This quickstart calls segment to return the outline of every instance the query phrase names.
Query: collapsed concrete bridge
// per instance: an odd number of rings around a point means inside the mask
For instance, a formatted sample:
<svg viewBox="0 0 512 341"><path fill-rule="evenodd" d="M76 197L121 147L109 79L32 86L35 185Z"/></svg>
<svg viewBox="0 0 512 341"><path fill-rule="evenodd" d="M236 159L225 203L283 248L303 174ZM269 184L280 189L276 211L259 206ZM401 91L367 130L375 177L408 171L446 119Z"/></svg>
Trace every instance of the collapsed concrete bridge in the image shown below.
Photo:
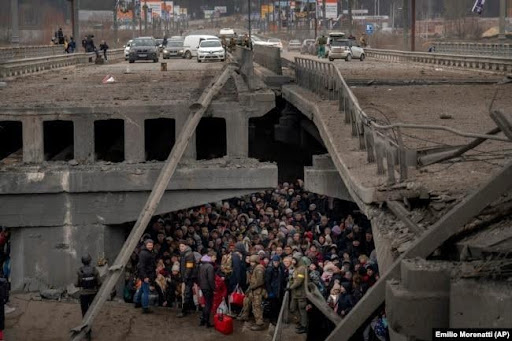
<svg viewBox="0 0 512 341"><path fill-rule="evenodd" d="M163 196L157 212L166 212L274 187L279 174L276 165L249 159L250 139L249 119L267 114L275 105L275 94L267 89L262 80L287 102L275 130L274 138L292 144L304 144L304 134L316 141L330 155L314 156L312 165L304 170L306 187L315 192L353 201L371 218L381 270L385 279L403 279L399 285L382 281L334 331L330 338L349 338L386 298L393 338L410 337L425 339L431 326L458 326L466 322L457 317L459 311L478 306L481 302L468 296L478 285L471 279L462 280L453 274L469 263L463 261L470 251L474 263L489 253L498 258L507 236L502 233L489 245L460 237L455 244L457 265L406 260L413 255L426 258L448 238L469 222L486 206L491 205L476 221L483 220L491 209L494 220L509 212L510 169L506 156L478 171L467 173L462 164L454 162L450 170L443 165L428 162L459 156L467 140L457 140L455 145L436 148L410 144L408 138L398 139L385 132L385 125L402 124L409 117L396 113L384 124L366 113L355 94L348 86L333 64L290 59L272 63L276 51L256 53L257 68L252 68L252 53L242 49L240 73L233 76L213 101L184 154L184 158ZM81 68L46 81L45 97L19 100L4 89L7 100L1 112L0 124L8 133L10 144L3 150L0 219L2 225L13 227L13 288L37 289L40 284L63 285L71 278L78 254L87 250L114 259L124 240L125 231L111 225L135 220L173 144L164 141L173 141L184 125L188 109L213 75L203 68L199 80L190 76L190 65L173 71L174 78L155 73L142 76L113 64L119 82L109 89L99 85L98 75L91 77ZM478 146L502 130L503 135L485 145L487 153L504 148L510 123L507 115L497 114L485 122L471 121L495 132L476 136ZM497 282L484 289L486 297L499 306L500 317L511 297L500 303L489 298L505 289L502 282ZM468 196L488 181L491 174L496 182L490 180L486 200L475 205L476 198ZM411 297L422 305L433 302L422 314L411 314L404 304ZM442 278L443 287L423 285L434 276ZM260 65L286 65L280 75ZM29 82L24 89L27 94L40 85ZM467 176L447 176L455 169ZM435 240L429 239L439 233L439 229L448 231ZM85 99L88 105L69 106ZM38 250L37 257L25 250ZM447 302L456 309L447 312ZM212 137L211 129L222 133ZM455 220L440 219L447 214ZM489 228L497 229L491 218ZM490 314L486 323L495 323ZM448 135L435 138L455 139ZM498 319L498 325L510 322ZM156 139L152 136L164 136L163 140Z"/></svg>

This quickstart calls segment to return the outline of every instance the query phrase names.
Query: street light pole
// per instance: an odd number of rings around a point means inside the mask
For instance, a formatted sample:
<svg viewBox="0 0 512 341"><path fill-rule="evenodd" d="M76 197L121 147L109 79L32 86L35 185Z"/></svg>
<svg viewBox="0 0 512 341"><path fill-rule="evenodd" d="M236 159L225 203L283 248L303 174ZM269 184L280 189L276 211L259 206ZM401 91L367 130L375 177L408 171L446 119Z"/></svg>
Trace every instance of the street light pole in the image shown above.
<svg viewBox="0 0 512 341"><path fill-rule="evenodd" d="M248 19L248 23L249 39L249 47L252 51L252 40L251 23L251 0L248 0L248 15L249 15Z"/></svg>

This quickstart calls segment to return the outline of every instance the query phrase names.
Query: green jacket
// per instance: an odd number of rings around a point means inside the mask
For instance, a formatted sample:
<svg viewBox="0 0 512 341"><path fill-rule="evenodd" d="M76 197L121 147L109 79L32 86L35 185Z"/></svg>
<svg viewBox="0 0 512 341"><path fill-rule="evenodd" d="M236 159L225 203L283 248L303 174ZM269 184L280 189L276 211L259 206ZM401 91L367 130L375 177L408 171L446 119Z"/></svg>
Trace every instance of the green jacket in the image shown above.
<svg viewBox="0 0 512 341"><path fill-rule="evenodd" d="M290 288L292 293L292 298L304 298L306 297L305 286L304 282L305 282L306 271L307 271L306 267L302 264L300 264L299 267L294 270L290 284Z"/></svg>

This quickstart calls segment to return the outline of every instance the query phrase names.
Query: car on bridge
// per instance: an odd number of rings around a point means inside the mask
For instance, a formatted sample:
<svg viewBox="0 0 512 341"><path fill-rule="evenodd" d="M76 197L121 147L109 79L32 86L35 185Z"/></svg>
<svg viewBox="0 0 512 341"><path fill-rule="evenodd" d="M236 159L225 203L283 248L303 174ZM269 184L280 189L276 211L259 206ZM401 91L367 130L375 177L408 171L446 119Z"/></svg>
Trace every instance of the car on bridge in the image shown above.
<svg viewBox="0 0 512 341"><path fill-rule="evenodd" d="M310 54L314 55L316 54L315 39L305 39L302 43L300 51L301 54Z"/></svg>
<svg viewBox="0 0 512 341"><path fill-rule="evenodd" d="M150 37L141 37L133 39L129 53L129 63L133 63L138 60L151 60L156 63L159 59L159 54L158 47L154 38Z"/></svg>
<svg viewBox="0 0 512 341"><path fill-rule="evenodd" d="M183 57L189 59L198 55L198 49L200 45L201 42L207 40L219 40L219 38L215 36L211 35L189 35L185 37L183 45Z"/></svg>
<svg viewBox="0 0 512 341"><path fill-rule="evenodd" d="M301 42L298 40L290 40L288 44L287 51L300 51L301 49Z"/></svg>
<svg viewBox="0 0 512 341"><path fill-rule="evenodd" d="M183 53L183 41L173 40L169 41L168 41L167 45L163 50L163 59L168 59L171 57L181 57Z"/></svg>
<svg viewBox="0 0 512 341"><path fill-rule="evenodd" d="M357 45L354 41L347 39L332 39L330 45L330 49L328 57L330 61L334 61L334 59L344 59L348 62L354 58L360 59L362 62L365 58L365 53L363 48Z"/></svg>
<svg viewBox="0 0 512 341"><path fill-rule="evenodd" d="M225 50L222 46L221 40L203 40L200 44L197 50L197 59L198 63L208 60L217 60L224 61L226 57Z"/></svg>
<svg viewBox="0 0 512 341"><path fill-rule="evenodd" d="M270 45L276 47L277 47L282 50L283 49L283 45L280 39L274 38L270 38L269 40L268 38L268 43L272 44Z"/></svg>
<svg viewBox="0 0 512 341"><path fill-rule="evenodd" d="M125 60L128 60L129 59L129 55L131 44L133 40L129 40L126 45L122 46L124 47L124 54Z"/></svg>

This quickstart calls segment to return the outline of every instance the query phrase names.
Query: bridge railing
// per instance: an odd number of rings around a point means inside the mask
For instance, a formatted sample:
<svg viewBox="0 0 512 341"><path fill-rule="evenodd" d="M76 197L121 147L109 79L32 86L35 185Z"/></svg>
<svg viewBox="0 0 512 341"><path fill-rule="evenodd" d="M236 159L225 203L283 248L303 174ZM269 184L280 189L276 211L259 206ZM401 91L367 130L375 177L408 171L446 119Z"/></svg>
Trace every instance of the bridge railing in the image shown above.
<svg viewBox="0 0 512 341"><path fill-rule="evenodd" d="M502 43L483 43L461 42L435 42L433 45L437 53L444 53L451 54L488 56L499 57L512 58L512 44Z"/></svg>
<svg viewBox="0 0 512 341"><path fill-rule="evenodd" d="M324 99L339 101L339 111L345 113L345 123L351 125L351 132L353 136L359 139L359 149L367 151L367 161L371 163L377 162L377 174L384 174L387 168L388 182L392 184L396 183L395 171L399 171L401 181L407 179L407 167L412 165L410 153L401 143L395 141L382 130L377 128L373 119L368 116L360 106L357 99L345 81L337 67L332 63L305 58L295 57L295 76L297 84L315 93ZM386 159L386 167L383 166Z"/></svg>
<svg viewBox="0 0 512 341"><path fill-rule="evenodd" d="M512 57L502 57L467 55L463 55L440 53L417 52L390 50L372 49L365 49L367 56L373 58L396 62L414 62L432 64L441 66L454 67L502 72L512 72Z"/></svg>
<svg viewBox="0 0 512 341"><path fill-rule="evenodd" d="M10 60L0 62L0 77L9 77L22 75L32 73L68 66L82 64L86 64L94 61L95 57L95 53L74 53L70 54L61 54L53 56L27 58ZM109 60L116 60L124 58L124 49L113 49L108 51L108 56Z"/></svg>
<svg viewBox="0 0 512 341"><path fill-rule="evenodd" d="M64 45L41 45L37 46L31 46L9 47L4 47L0 48L0 62L11 60L15 60L29 58L42 57L55 56L60 55L64 53Z"/></svg>

